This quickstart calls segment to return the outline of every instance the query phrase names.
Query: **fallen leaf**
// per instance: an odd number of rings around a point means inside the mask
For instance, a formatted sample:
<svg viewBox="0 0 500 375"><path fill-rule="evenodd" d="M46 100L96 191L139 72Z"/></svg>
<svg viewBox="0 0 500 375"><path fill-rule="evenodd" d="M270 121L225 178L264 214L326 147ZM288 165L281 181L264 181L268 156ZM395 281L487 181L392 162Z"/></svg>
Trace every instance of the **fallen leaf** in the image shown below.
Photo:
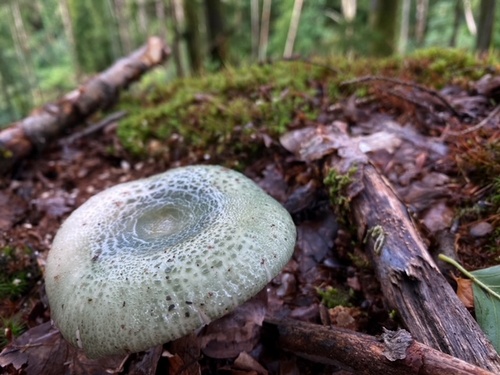
<svg viewBox="0 0 500 375"><path fill-rule="evenodd" d="M474 308L474 295L472 285L472 280L458 277L454 278L457 283L457 297L461 300L465 307L470 308Z"/></svg>
<svg viewBox="0 0 500 375"><path fill-rule="evenodd" d="M470 273L477 279L473 284L474 297L476 318L480 326L489 338L497 351L500 352L500 265L474 271Z"/></svg>

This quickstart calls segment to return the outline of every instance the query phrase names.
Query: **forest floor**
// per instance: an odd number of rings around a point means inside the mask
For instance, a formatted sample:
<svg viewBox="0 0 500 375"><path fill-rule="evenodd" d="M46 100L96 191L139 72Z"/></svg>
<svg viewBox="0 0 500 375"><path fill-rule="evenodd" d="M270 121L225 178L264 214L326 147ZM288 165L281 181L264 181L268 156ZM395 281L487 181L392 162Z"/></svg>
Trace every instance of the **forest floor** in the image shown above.
<svg viewBox="0 0 500 375"><path fill-rule="evenodd" d="M397 312L387 307L369 256L356 232L349 209L338 209L343 204L350 206L345 184L325 183L325 158L340 151L330 148L308 158L301 153L300 144L318 142L317 150L324 146L326 137L343 131L362 145L370 161L386 178L408 208L432 255L443 252L455 258L467 269L473 270L498 264L500 259L500 117L498 107L500 80L495 67L480 61L458 68L448 65L442 74L435 68L436 59L398 62L397 75L386 67L374 72L366 66L346 79L339 78L337 68L321 68L321 76L310 74L304 90L293 88L294 105L251 114L220 134L214 125L207 140L193 139L193 133L158 129L149 132L150 138L133 140L122 125L114 122L92 134L83 134L81 126L34 156L21 162L0 185L0 348L24 347L4 370L10 373L20 373L28 354L31 361L26 373L64 373L69 366L72 374L130 373L178 373L183 368L187 373L270 374L309 374L350 373L348 368L317 362L280 349L272 330L265 325L244 335L229 323L218 330L208 330L181 342L122 358L91 361L71 348L50 326L50 311L44 289L43 270L52 239L64 219L91 196L113 185L158 173L173 167L192 164L221 164L242 171L287 208L297 225L298 239L293 258L278 277L270 283L266 293L243 308L245 318L259 326L264 316L294 319L319 324L332 325L379 336L385 328L394 330L402 325ZM245 86L229 89L223 94L243 100L271 102L292 96L286 87L280 88L277 97L271 83L253 82L251 91ZM221 116L237 110L217 98L215 89L199 87L190 101L201 112L215 107ZM170 86L168 95L150 91L138 106L151 108L164 101L172 103L182 84ZM287 111L284 127L277 130L266 124L280 122L275 118L263 118L274 110ZM119 107L139 116L129 105L139 94L131 93ZM339 93L332 94L327 75L336 76ZM190 126L204 127L203 118L190 121ZM127 147L133 142L144 145L141 151ZM443 267L446 276L459 273ZM294 64L288 71L293 76L297 68ZM195 109L184 115L196 116ZM158 123L166 120L158 115Z"/></svg>

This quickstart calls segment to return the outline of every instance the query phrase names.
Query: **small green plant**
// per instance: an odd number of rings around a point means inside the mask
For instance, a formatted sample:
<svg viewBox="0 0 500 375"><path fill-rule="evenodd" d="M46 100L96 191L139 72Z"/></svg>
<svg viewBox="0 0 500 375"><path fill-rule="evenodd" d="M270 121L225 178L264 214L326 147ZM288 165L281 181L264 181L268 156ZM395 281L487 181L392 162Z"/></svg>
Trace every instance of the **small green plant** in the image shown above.
<svg viewBox="0 0 500 375"><path fill-rule="evenodd" d="M7 318L0 318L0 349L7 345L11 340L17 337L23 333L26 329L26 325L23 323L22 318L17 315L12 316Z"/></svg>
<svg viewBox="0 0 500 375"><path fill-rule="evenodd" d="M320 288L315 289L321 298L321 303L328 308L333 308L337 306L350 306L349 302L352 296L350 292L342 289L336 288L331 287L333 286L328 286L324 289Z"/></svg>
<svg viewBox="0 0 500 375"><path fill-rule="evenodd" d="M331 204L337 210L338 207L339 212L344 212L349 211L350 196L348 196L347 189L352 182L352 178L357 171L357 167L355 166L350 168L346 174L342 174L338 173L335 169L331 169L328 173L323 182L327 186Z"/></svg>

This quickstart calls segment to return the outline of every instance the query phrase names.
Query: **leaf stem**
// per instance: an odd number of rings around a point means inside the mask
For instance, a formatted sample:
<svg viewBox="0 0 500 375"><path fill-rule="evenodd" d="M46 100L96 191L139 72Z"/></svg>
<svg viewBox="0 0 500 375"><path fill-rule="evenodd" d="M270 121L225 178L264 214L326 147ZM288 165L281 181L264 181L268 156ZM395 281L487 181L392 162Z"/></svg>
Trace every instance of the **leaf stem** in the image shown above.
<svg viewBox="0 0 500 375"><path fill-rule="evenodd" d="M441 260L454 266L455 267L467 277L487 292L493 296L500 300L500 295L495 292L488 286L481 281L470 272L468 271L456 261L453 259L443 254L439 254L438 257Z"/></svg>

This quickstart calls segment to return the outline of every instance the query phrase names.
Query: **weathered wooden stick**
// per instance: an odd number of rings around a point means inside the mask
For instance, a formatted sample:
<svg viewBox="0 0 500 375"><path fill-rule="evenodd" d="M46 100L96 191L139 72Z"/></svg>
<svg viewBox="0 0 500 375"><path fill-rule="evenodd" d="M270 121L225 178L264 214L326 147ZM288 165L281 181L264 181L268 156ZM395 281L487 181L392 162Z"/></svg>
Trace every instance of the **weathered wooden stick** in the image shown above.
<svg viewBox="0 0 500 375"><path fill-rule="evenodd" d="M496 373L500 373L500 360L491 344L471 315L457 297L454 291L436 266L404 206L388 183L371 164L362 165L361 190L352 200L351 204L360 239L366 242L374 264L388 308L396 310L404 323L415 339L443 352Z"/></svg>
<svg viewBox="0 0 500 375"><path fill-rule="evenodd" d="M303 161L310 162L322 160L325 167L324 176L328 176L331 171L344 174L354 166L358 166L354 179L348 190L353 216L353 220L358 232L359 239L364 243L371 256L386 302L387 308L396 310L406 327L416 340L450 355L494 372L500 374L500 359L490 342L471 315L464 306L435 264L411 219L405 207L389 184L370 163L368 156L361 151L360 144L367 141L364 136L353 137L348 134L345 128L334 124L326 126L310 127L289 132L280 138L281 144Z"/></svg>
<svg viewBox="0 0 500 375"><path fill-rule="evenodd" d="M42 148L49 142L55 138L70 126L82 121L98 110L108 107L117 100L120 90L137 80L148 70L164 61L169 56L170 50L159 37L150 37L146 45L126 57L119 60L112 66L89 81L81 87L67 94L60 100L37 109L29 116L12 124L7 128L0 131L0 174L4 174L11 169L16 162L29 155L33 150Z"/></svg>
<svg viewBox="0 0 500 375"><path fill-rule="evenodd" d="M265 321L277 327L279 334L279 343L283 349L312 360L326 364L342 365L356 371L356 374L383 375L417 374L422 375L492 375L493 373L451 356L443 353L428 346L413 340L406 349L405 358L390 361L384 354L388 349L386 345L371 336L339 328L288 320L284 321Z"/></svg>

